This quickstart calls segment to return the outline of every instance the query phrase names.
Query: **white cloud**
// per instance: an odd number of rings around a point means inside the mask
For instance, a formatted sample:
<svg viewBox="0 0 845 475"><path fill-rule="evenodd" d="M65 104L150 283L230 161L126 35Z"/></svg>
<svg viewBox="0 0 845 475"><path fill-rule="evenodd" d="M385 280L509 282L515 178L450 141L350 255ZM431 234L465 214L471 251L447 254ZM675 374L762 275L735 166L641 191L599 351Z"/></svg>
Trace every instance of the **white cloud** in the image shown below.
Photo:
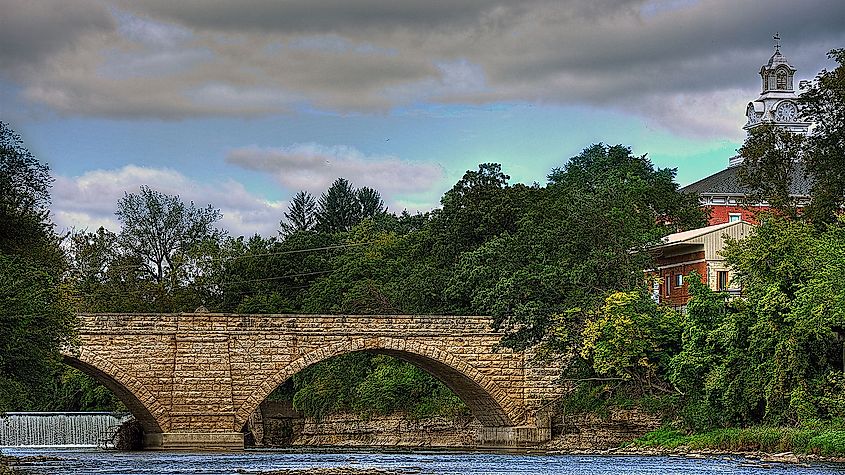
<svg viewBox="0 0 845 475"><path fill-rule="evenodd" d="M742 127L746 119L742 114L748 102L752 99L746 90L738 89L728 89L706 93L690 94L680 93L639 97L637 101L623 101L617 106L621 110L648 118L650 124L684 136L697 137L719 137L740 141L744 138L745 133Z"/></svg>
<svg viewBox="0 0 845 475"><path fill-rule="evenodd" d="M269 201L251 193L241 184L233 180L214 183L201 183L173 170L128 165L118 169L89 171L78 177L57 176L52 193L53 198L52 215L59 229L84 228L95 229L101 225L116 232L120 228L114 214L117 202L126 193L137 193L142 184L170 195L178 195L185 201L192 201L198 206L212 205L221 209L223 217L218 225L234 235L251 235L255 233L270 236L276 233L283 212L286 208L286 203Z"/></svg>
<svg viewBox="0 0 845 475"><path fill-rule="evenodd" d="M391 200L399 194L410 195L430 192L436 186L441 184L446 175L439 165L431 163L414 163L390 156L366 156L355 148L342 145L329 146L313 143L306 143L277 148L245 147L231 150L225 159L228 163L247 169L272 174L288 191L305 190L318 194L325 190L338 177L348 178L355 186L368 186L381 192L386 200Z"/></svg>

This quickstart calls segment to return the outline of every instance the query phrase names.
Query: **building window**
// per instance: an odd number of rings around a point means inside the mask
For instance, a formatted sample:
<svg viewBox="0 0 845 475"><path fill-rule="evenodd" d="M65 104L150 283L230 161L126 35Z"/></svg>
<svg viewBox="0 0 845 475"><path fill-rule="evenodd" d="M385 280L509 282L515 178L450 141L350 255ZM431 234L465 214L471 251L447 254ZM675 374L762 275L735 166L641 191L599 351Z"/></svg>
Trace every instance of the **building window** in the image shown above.
<svg viewBox="0 0 845 475"><path fill-rule="evenodd" d="M675 287L681 287L683 284L683 275L681 274L676 274L675 277Z"/></svg>
<svg viewBox="0 0 845 475"><path fill-rule="evenodd" d="M741 221L742 216L741 213L730 213L729 216L729 223L731 223Z"/></svg>
<svg viewBox="0 0 845 475"><path fill-rule="evenodd" d="M728 271L717 271L717 290L722 291L727 290L729 281L728 276Z"/></svg>
<svg viewBox="0 0 845 475"><path fill-rule="evenodd" d="M777 89L780 90L786 90L787 88L787 75L785 71L780 71L777 75Z"/></svg>
<svg viewBox="0 0 845 475"><path fill-rule="evenodd" d="M664 292L667 297L671 294L671 276L667 275L665 278L664 288Z"/></svg>

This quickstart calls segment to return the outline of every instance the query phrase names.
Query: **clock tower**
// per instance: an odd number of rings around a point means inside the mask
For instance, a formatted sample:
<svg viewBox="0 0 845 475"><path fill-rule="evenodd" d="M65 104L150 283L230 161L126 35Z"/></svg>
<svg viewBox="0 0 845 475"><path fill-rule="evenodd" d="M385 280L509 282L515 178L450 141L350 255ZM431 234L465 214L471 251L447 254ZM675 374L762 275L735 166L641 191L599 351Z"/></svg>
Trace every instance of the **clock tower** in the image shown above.
<svg viewBox="0 0 845 475"><path fill-rule="evenodd" d="M803 121L800 116L801 104L799 95L794 86L794 77L796 70L780 51L780 38L777 34L773 37L775 41L775 51L767 63L760 68L762 84L761 92L758 98L747 105L746 112L747 121L743 128L748 132L764 124L773 125L796 134L807 134L811 123ZM742 220L754 223L756 212L768 210L768 203L748 203L746 199L752 191L742 184L737 174L743 158L737 156L729 158L729 167L682 188L684 192L698 194L701 205L711 212L710 225L719 224ZM803 161L795 157L790 172L790 186L789 193L795 200L800 209L809 203L810 181L806 173ZM805 81L801 81L798 89L803 89Z"/></svg>
<svg viewBox="0 0 845 475"><path fill-rule="evenodd" d="M747 105L746 114L747 122L744 127L745 130L750 130L762 124L771 124L788 130L794 133L807 134L810 123L801 121L799 113L800 101L794 86L794 77L796 70L780 51L780 38L777 34L773 37L775 41L775 51L767 63L761 67L760 72L762 83L762 89L759 97Z"/></svg>

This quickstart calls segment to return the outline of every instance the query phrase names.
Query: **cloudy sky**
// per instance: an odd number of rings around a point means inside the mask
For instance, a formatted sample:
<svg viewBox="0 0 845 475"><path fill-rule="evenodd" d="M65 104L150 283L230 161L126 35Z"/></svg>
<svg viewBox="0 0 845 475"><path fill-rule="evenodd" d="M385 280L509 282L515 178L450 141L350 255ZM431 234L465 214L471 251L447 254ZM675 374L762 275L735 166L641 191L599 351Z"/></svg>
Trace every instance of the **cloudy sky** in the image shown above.
<svg viewBox="0 0 845 475"><path fill-rule="evenodd" d="M845 45L845 3L841 0L516 0L146 0L0 0L0 117L21 134L28 147L54 170L53 217L60 227L117 227L113 212L118 198L143 184L203 205L211 203L224 211L223 225L233 234L274 234L290 197L301 188L319 195L337 176L380 190L391 210L430 210L464 172L482 162L499 162L514 181L543 183L548 172L593 142L622 143L650 156L657 165L678 168L678 181L684 185L723 168L743 139L744 105L759 94L759 68L773 54L772 34L780 32L783 52L804 79L831 65L825 52Z"/></svg>

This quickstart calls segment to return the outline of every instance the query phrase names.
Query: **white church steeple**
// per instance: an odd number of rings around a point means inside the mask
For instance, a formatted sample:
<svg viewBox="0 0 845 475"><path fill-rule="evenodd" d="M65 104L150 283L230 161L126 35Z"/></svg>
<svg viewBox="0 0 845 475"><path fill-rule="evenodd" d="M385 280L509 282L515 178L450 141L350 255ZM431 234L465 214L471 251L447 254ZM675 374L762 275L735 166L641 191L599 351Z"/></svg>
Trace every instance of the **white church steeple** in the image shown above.
<svg viewBox="0 0 845 475"><path fill-rule="evenodd" d="M762 124L770 124L782 127L794 133L807 134L810 124L801 120L799 112L800 104L799 94L794 89L794 77L796 70L780 51L780 35L776 33L773 37L775 44L775 51L767 63L761 67L760 72L762 83L761 95L755 100L748 103L746 110L747 122L743 128L748 131ZM741 164L741 158L737 156L730 159L730 166Z"/></svg>
<svg viewBox="0 0 845 475"><path fill-rule="evenodd" d="M792 132L806 134L810 124L800 120L799 113L799 97L794 87L794 77L796 70L780 51L780 36L777 34L772 37L775 41L775 51L767 63L761 67L760 72L762 83L762 90L760 96L754 101L748 104L746 112L747 122L744 128L748 130L764 123L773 124L787 129Z"/></svg>

